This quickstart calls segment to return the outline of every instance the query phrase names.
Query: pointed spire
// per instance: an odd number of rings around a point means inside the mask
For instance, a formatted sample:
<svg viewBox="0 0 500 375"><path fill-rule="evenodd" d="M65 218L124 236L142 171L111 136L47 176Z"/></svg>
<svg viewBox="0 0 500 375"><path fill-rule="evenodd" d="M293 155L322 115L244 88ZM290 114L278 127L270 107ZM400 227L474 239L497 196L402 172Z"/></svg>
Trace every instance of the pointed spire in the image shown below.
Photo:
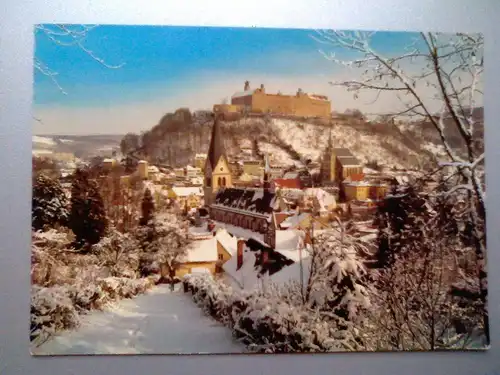
<svg viewBox="0 0 500 375"><path fill-rule="evenodd" d="M330 152L333 148L333 140L332 133L332 129L330 126L329 135L328 148Z"/></svg>
<svg viewBox="0 0 500 375"><path fill-rule="evenodd" d="M265 157L265 163L264 172L266 173L270 173L271 170L269 160L269 156L266 152Z"/></svg>
<svg viewBox="0 0 500 375"><path fill-rule="evenodd" d="M213 171L215 167L219 160L222 156L226 157L222 133L219 121L219 116L215 115L210 144L207 156L207 162L210 163L211 170Z"/></svg>
<svg viewBox="0 0 500 375"><path fill-rule="evenodd" d="M263 186L265 191L268 191L270 188L270 174L271 170L269 160L268 154L266 153L264 158L265 158L264 176L263 181Z"/></svg>

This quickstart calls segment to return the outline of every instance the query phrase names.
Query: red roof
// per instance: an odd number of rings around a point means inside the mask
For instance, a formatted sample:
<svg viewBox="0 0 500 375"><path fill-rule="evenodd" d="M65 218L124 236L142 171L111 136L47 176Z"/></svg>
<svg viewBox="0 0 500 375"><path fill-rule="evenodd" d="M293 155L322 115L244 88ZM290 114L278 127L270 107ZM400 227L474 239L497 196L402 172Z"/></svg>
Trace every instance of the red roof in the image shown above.
<svg viewBox="0 0 500 375"><path fill-rule="evenodd" d="M276 186L284 188L295 189L300 189L302 188L301 183L299 179L274 179L273 182L274 182Z"/></svg>
<svg viewBox="0 0 500 375"><path fill-rule="evenodd" d="M363 181L364 177L364 174L362 173L358 173L360 174L354 174L350 175L347 179L351 181L351 182L362 181Z"/></svg>
<svg viewBox="0 0 500 375"><path fill-rule="evenodd" d="M274 213L276 224L278 226L291 215L288 213Z"/></svg>

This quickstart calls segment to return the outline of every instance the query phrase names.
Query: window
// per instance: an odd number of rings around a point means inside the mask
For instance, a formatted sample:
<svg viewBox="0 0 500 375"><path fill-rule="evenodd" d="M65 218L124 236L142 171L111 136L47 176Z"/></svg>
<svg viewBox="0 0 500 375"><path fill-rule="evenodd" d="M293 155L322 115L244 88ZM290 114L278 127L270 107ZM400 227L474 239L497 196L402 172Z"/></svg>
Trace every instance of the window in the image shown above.
<svg viewBox="0 0 500 375"><path fill-rule="evenodd" d="M224 176L222 179L222 186L224 186L225 188L226 184L226 179Z"/></svg>
<svg viewBox="0 0 500 375"><path fill-rule="evenodd" d="M219 176L218 181L218 186L221 186L221 179Z"/></svg>
<svg viewBox="0 0 500 375"><path fill-rule="evenodd" d="M223 258L223 254L218 254L218 258L219 260L223 260L224 256Z"/></svg>
<svg viewBox="0 0 500 375"><path fill-rule="evenodd" d="M220 167L220 171L223 171L225 169L222 167Z"/></svg>

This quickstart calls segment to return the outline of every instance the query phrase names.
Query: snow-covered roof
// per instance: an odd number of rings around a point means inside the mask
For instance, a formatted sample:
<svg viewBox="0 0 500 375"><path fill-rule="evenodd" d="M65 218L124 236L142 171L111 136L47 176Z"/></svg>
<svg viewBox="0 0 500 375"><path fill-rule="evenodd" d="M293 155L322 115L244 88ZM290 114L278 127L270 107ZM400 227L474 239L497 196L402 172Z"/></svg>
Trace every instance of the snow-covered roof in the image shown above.
<svg viewBox="0 0 500 375"><path fill-rule="evenodd" d="M301 213L297 215L290 216L286 219L280 224L280 227L285 228L293 228L300 224L303 220L309 216L309 214L307 213Z"/></svg>
<svg viewBox="0 0 500 375"><path fill-rule="evenodd" d="M153 165L152 165L148 167L148 172L151 173L158 173L159 171L158 167L157 167Z"/></svg>
<svg viewBox="0 0 500 375"><path fill-rule="evenodd" d="M331 206L336 204L335 198L334 196L323 189L319 188L309 188L304 190L304 192L306 196L313 197L317 198L318 202L320 205L322 210L326 210L328 206Z"/></svg>
<svg viewBox="0 0 500 375"><path fill-rule="evenodd" d="M201 196L203 195L203 189L200 187L178 187L174 186L173 188L172 186L172 191L179 197L186 197L190 195L194 195Z"/></svg>
<svg viewBox="0 0 500 375"><path fill-rule="evenodd" d="M295 262L300 261L300 259L303 259L308 256L306 250L302 248L303 246L303 238L305 235L303 231L297 230L279 230L275 232L276 236L275 251L281 254L291 260Z"/></svg>
<svg viewBox="0 0 500 375"><path fill-rule="evenodd" d="M188 170L193 170L200 171L201 169L202 168L196 167L194 167L190 165L187 165L186 168Z"/></svg>
<svg viewBox="0 0 500 375"><path fill-rule="evenodd" d="M216 238L225 250L227 251L233 256L236 254L237 250L237 241L238 241L236 237L231 235L226 229L219 229L216 234Z"/></svg>
<svg viewBox="0 0 500 375"><path fill-rule="evenodd" d="M189 262L208 262L217 261L218 258L216 241L215 237L208 238L210 239L194 240L192 243L187 252L186 261Z"/></svg>
<svg viewBox="0 0 500 375"><path fill-rule="evenodd" d="M195 158L198 159L207 158L207 154L201 153L199 153L195 155Z"/></svg>
<svg viewBox="0 0 500 375"><path fill-rule="evenodd" d="M243 97L251 95L255 92L254 88L253 90L248 90L240 92L236 92L236 93L232 95L232 98L241 97Z"/></svg>
<svg viewBox="0 0 500 375"><path fill-rule="evenodd" d="M300 276L302 271L302 277L303 285L306 286L308 281L310 269L311 261L311 256L305 256L302 260L302 262L296 262L290 265L283 268L279 271L273 275L269 276L269 281L274 284L283 285L292 282L300 282Z"/></svg>
<svg viewBox="0 0 500 375"><path fill-rule="evenodd" d="M114 161L114 159L107 158L102 161L105 163L113 163Z"/></svg>
<svg viewBox="0 0 500 375"><path fill-rule="evenodd" d="M259 271L255 266L256 262L256 258L254 253L246 249L245 249L243 253L243 263L241 268L237 271L237 257L233 257L223 264L222 267L225 272L241 289L250 290L256 288L259 284Z"/></svg>
<svg viewBox="0 0 500 375"><path fill-rule="evenodd" d="M216 229L222 228L221 229L226 229L228 233L238 238L248 239L252 238L257 240L259 241L263 241L263 234L254 231L229 224L224 223L215 221L214 222Z"/></svg>

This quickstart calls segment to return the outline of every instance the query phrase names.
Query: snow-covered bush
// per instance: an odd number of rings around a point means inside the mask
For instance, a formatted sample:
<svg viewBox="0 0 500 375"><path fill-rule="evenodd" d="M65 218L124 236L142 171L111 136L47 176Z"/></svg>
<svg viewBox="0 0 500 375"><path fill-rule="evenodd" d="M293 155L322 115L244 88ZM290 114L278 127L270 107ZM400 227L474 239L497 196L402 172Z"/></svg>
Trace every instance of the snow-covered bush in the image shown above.
<svg viewBox="0 0 500 375"><path fill-rule="evenodd" d="M111 302L124 298L130 298L145 291L155 285L158 280L154 278L138 279L136 273L138 266L137 248L134 240L125 235L113 231L90 249L93 251L83 254L70 247L73 237L69 231L52 229L45 232L32 232L32 265L31 269L32 291L31 322L32 329L31 338L46 337L60 330L76 327L78 323L78 315L94 309L101 309Z"/></svg>
<svg viewBox="0 0 500 375"><path fill-rule="evenodd" d="M252 292L236 291L225 285L213 279L211 275L196 275L186 275L183 280L185 288L192 293L194 302L198 304L205 312L232 329L235 336L247 345L250 350L257 352L276 353L299 352L322 352L352 350L361 346L356 340L354 336L344 332L339 332L337 328L324 319L322 315L305 305L295 305L285 298L279 298L288 291L280 291L276 287L263 292Z"/></svg>
<svg viewBox="0 0 500 375"><path fill-rule="evenodd" d="M154 278L137 279L109 277L96 280L92 283L84 283L47 287L33 286L31 301L31 340L44 339L61 330L75 328L79 323L79 315L94 309L101 309L111 302L124 298L129 298L145 292L156 284Z"/></svg>
<svg viewBox="0 0 500 375"><path fill-rule="evenodd" d="M50 335L60 330L73 328L79 325L79 321L78 314L68 292L67 287L62 286L47 288L33 286L31 293L31 319L30 336L31 340L38 339L45 339Z"/></svg>

